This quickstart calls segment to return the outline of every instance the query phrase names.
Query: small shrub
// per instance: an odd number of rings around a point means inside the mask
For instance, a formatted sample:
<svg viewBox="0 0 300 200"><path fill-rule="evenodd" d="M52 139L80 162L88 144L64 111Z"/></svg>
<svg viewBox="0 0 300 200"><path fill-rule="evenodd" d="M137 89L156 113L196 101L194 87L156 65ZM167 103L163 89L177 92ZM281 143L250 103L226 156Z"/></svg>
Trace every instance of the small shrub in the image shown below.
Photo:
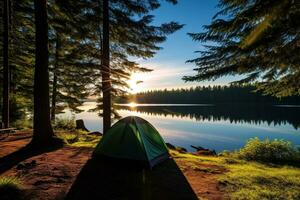
<svg viewBox="0 0 300 200"><path fill-rule="evenodd" d="M22 199L21 185L21 181L19 179L10 177L0 177L0 199L3 200L10 200L12 199L17 200Z"/></svg>
<svg viewBox="0 0 300 200"><path fill-rule="evenodd" d="M33 124L32 120L24 119L20 120L18 120L12 123L12 126L20 130L25 129L31 129L33 128Z"/></svg>
<svg viewBox="0 0 300 200"><path fill-rule="evenodd" d="M53 123L53 128L57 130L75 130L76 125L75 122L75 117L70 117L72 118L56 118L54 125Z"/></svg>
<svg viewBox="0 0 300 200"><path fill-rule="evenodd" d="M232 152L227 150L225 150L223 151L219 153L218 152L218 156L222 156L226 157L230 156Z"/></svg>
<svg viewBox="0 0 300 200"><path fill-rule="evenodd" d="M299 160L299 151L293 146L291 142L276 139L272 141L268 139L262 141L258 138L251 138L253 139L249 139L245 146L237 152L237 156L242 159L247 160L275 163L290 162L297 162Z"/></svg>

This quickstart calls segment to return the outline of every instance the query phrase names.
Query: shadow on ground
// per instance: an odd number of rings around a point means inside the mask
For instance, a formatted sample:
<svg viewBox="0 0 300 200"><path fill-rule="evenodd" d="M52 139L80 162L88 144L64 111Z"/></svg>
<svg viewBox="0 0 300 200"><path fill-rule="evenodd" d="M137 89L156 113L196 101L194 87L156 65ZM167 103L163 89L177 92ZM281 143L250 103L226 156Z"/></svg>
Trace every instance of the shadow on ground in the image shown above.
<svg viewBox="0 0 300 200"><path fill-rule="evenodd" d="M60 144L58 145L54 145L49 147L43 148L38 148L27 145L24 147L22 147L16 151L12 153L0 158L0 175L11 168L23 161L34 156L36 156L44 153L53 151L58 149L62 147L62 145Z"/></svg>
<svg viewBox="0 0 300 200"><path fill-rule="evenodd" d="M90 159L82 169L76 180L69 191L66 198L68 200L83 200L87 199L116 200L158 200L162 199L183 200L191 200L198 199L196 195L183 174L177 165L174 160L170 159L154 167L152 170L146 169L132 163L116 161L104 159Z"/></svg>

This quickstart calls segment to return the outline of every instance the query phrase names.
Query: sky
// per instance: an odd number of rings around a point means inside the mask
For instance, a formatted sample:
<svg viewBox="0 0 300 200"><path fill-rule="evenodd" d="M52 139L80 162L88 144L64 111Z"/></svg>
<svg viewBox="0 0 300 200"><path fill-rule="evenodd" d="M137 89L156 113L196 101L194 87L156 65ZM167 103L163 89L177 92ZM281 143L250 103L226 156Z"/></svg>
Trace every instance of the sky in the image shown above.
<svg viewBox="0 0 300 200"><path fill-rule="evenodd" d="M129 83L132 88L131 92L134 93L148 90L157 89L185 88L187 87L203 85L223 85L233 81L232 77L221 78L213 82L191 82L185 83L182 79L183 76L196 74L193 70L196 66L192 63L186 63L186 61L197 57L197 54L193 52L195 51L203 49L202 44L194 41L186 34L190 32L195 33L203 31L203 25L207 25L211 23L212 17L218 12L218 0L178 0L178 5L173 5L169 3L163 2L161 7L152 13L155 17L154 25L174 21L185 25L182 29L169 36L166 42L159 45L164 49L157 52L157 53L153 58L145 60L139 58L137 61L141 66L153 69L153 71L149 73L141 73L133 74L131 80ZM136 82L142 80L143 83L136 84Z"/></svg>

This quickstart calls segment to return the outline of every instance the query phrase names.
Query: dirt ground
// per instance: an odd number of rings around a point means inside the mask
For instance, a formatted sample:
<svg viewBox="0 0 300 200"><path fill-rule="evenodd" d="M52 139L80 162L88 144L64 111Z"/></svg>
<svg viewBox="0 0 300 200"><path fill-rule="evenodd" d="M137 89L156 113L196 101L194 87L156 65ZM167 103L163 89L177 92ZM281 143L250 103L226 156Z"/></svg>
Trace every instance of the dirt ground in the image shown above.
<svg viewBox="0 0 300 200"><path fill-rule="evenodd" d="M98 164L94 167L90 159L93 149L89 148L82 148L66 146L47 152L42 152L38 155L27 156L17 164L1 169L1 165L5 165L4 158L10 155L24 146L31 140L31 133L25 132L20 132L0 139L0 176L10 176L20 178L24 186L25 195L26 199L40 200L45 200L64 199L69 191L68 199L84 199L83 192L93 193L94 190L99 192L104 189L100 183L110 184L106 178L120 176L120 169L114 168L110 169L111 176L107 176L107 173L103 173L105 165ZM173 166L174 171L163 171L164 166L158 166L151 171L142 174L141 179L143 184L145 183L144 179L148 177L156 177L151 179L150 184L146 182L148 193L160 193L160 190L164 190L173 189L172 193L180 199L180 190L176 193L177 186L180 188L186 187L189 192L197 198L216 200L223 199L224 195L219 186L216 176L225 171L218 166L208 165L199 166L199 167L212 169L209 172L192 168L184 159L175 158L172 165L173 160L168 162L167 167ZM102 176L103 180L99 180L92 172L97 170L100 171L104 168L99 176ZM162 172L168 177L165 182L159 180ZM143 199L157 199L157 196L147 196ZM111 198L107 197L101 199L122 199L120 198ZM176 180L181 180L179 185L176 184ZM137 180L137 190L141 189L138 185L139 182ZM114 188L115 191L121 191L120 189ZM122 184L122 188L129 189ZM111 185L116 188L116 183ZM90 185L85 184L87 180ZM82 194L77 194L79 190ZM94 182L91 179L96 178ZM127 178L130 182L132 179ZM194 199L192 198L183 198L186 199ZM127 168L122 167L122 170ZM136 173L131 176L136 176ZM94 189L92 184L95 184ZM172 176L176 173L176 176Z"/></svg>

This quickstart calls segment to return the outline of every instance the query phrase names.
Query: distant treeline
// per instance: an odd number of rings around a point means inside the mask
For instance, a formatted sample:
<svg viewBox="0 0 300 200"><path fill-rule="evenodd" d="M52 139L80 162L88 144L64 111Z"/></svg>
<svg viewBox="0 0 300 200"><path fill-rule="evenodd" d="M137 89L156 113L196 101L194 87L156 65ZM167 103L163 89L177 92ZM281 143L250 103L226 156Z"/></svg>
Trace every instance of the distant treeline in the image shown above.
<svg viewBox="0 0 300 200"><path fill-rule="evenodd" d="M268 106L270 105L251 105L245 106L241 105L227 104L229 105L209 106L141 106L133 107L121 105L117 106L119 110L128 110L146 114L151 115L169 117L187 117L194 120L199 121L224 121L228 120L232 123L246 123L258 125L264 123L276 125L281 125L290 124L296 129L300 129L300 121L299 117L300 113L300 107Z"/></svg>
<svg viewBox="0 0 300 200"><path fill-rule="evenodd" d="M241 86L231 85L229 86L214 86L200 87L202 86L187 89L157 90L153 90L129 95L119 99L118 103L127 103L131 102L142 103L174 104L226 104L230 103L245 104L300 104L300 96L287 97L283 98L278 98L271 96L266 96L259 92L255 92L255 86Z"/></svg>

